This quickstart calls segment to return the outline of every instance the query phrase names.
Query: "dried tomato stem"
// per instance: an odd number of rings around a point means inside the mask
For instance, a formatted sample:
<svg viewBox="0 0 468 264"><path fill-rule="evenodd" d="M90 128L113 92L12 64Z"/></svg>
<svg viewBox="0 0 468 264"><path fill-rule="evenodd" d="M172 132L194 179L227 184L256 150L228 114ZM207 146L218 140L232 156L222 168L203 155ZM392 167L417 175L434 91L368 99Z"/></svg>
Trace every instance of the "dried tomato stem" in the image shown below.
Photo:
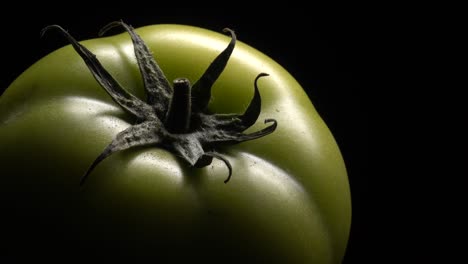
<svg viewBox="0 0 468 264"><path fill-rule="evenodd" d="M215 157L224 162L228 168L229 174L224 183L228 182L232 174L232 167L228 160L216 152L217 147L226 144L233 144L255 139L268 135L276 129L277 124L274 119L265 119L265 123L273 123L267 127L255 132L243 133L257 122L261 109L261 98L257 83L258 79L269 74L259 73L254 82L254 95L246 111L242 114L219 114L211 113L206 109L211 97L211 88L225 68L235 46L236 38L234 31L225 29L231 36L231 40L228 45L213 61L197 82L192 86L187 78L179 78L174 80L172 88L154 58L149 48L131 26L120 21L112 23L104 28L104 32L113 26L120 25L130 34L134 48L135 55L147 95L146 102L127 92L111 75L98 60L96 55L78 42L66 31L58 25L52 25L45 28L43 32L52 28L58 29L69 41L75 50L83 60L96 80L108 93L114 101L124 109L137 118L137 123L120 132L94 161L84 175L80 184L84 183L87 177L100 162L116 152L139 146L161 146L182 158L194 167L207 167Z"/></svg>
<svg viewBox="0 0 468 264"><path fill-rule="evenodd" d="M168 131L175 134L187 133L190 125L191 107L191 89L190 82L185 78L179 78L174 80L173 85L174 91L171 100L168 112L166 117L165 126Z"/></svg>

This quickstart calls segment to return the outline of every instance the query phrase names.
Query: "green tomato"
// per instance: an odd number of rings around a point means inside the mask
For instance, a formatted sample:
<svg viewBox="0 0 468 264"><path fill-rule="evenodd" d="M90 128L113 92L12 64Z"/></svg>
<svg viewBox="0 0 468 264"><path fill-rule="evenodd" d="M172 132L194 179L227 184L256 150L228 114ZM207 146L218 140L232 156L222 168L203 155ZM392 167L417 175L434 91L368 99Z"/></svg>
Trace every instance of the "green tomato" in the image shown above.
<svg viewBox="0 0 468 264"><path fill-rule="evenodd" d="M284 69L267 56L239 41L222 75L214 84L209 109L217 113L243 113L253 95L253 81L258 73L265 72L271 75L258 81L262 99L261 119L274 118L279 123L275 132L259 139L225 147L219 150L232 163L232 179L226 184L227 167L217 159L204 168L194 168L172 153L156 146L133 148L113 154L97 166L85 184L80 186L80 179L90 164L118 133L136 121L118 106L94 79L83 61L69 45L51 53L33 65L14 81L0 99L1 198L4 203L4 238L8 239L5 255L32 254L38 259L49 259L64 253L77 258L96 254L107 258L138 257L155 259L170 259L174 263L190 260L208 263L340 263L345 252L351 221L350 191L344 162L333 136L296 80ZM136 29L153 54L169 81L181 76L195 82L212 61L226 46L229 40L225 35L199 28L179 25L155 25ZM131 93L144 98L143 84L129 36L123 34L80 42L93 52L111 74ZM256 131L266 126L258 122L247 131Z"/></svg>

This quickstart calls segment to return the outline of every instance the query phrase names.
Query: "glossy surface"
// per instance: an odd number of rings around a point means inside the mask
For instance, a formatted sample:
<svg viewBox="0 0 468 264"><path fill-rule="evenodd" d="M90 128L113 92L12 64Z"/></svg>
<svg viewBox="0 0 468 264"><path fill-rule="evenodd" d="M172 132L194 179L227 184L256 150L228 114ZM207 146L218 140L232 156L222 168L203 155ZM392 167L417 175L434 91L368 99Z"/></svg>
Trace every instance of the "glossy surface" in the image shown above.
<svg viewBox="0 0 468 264"><path fill-rule="evenodd" d="M344 253L350 228L351 206L347 174L341 155L332 135L300 86L288 72L265 55L239 41L225 70L214 86L210 109L218 113L244 112L253 94L253 81L258 73L265 72L271 75L258 81L263 104L259 121L250 130L260 130L266 117L278 120L278 130L266 137L219 150L232 162L233 174L229 184L222 183L228 174L225 165L216 159L209 167L201 169L190 168L181 160L160 148L138 148L114 154L97 167L82 189L78 186L80 178L88 166L116 134L134 122L110 98L96 82L83 62L70 46L59 49L39 61L22 74L0 98L0 134L2 197L9 205L10 221L17 224L11 232L11 249L36 247L40 236L51 236L56 247L73 252L62 240L90 251L98 247L101 254L125 255L135 252L140 256L151 255L155 258L165 256L219 262L219 256L224 260L265 261L272 263L339 263ZM228 36L198 28L175 25L159 25L136 29L151 50L169 80L185 76L193 83L229 41ZM142 84L129 36L125 33L114 36L81 42L94 53L112 75L131 93L143 97ZM27 239L15 241L19 234Z"/></svg>

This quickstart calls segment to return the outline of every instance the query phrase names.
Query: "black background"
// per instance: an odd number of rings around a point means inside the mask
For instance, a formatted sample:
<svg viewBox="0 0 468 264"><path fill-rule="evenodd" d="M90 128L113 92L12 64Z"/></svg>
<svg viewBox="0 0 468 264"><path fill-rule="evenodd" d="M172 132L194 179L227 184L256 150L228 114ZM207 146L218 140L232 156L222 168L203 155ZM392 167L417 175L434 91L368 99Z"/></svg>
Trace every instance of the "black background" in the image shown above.
<svg viewBox="0 0 468 264"><path fill-rule="evenodd" d="M0 63L2 74L0 78L0 93L4 90L18 75L41 57L66 44L66 41L51 37L40 38L39 31L48 24L60 24L79 40L95 38L100 27L111 21L122 19L135 27L164 23L188 24L218 31L227 26L235 30L239 40L252 46L274 59L292 74L304 88L316 108L336 138L345 160L348 171L352 194L353 212L351 235L344 263L380 263L373 258L379 259L379 219L376 208L377 203L370 194L372 188L373 180L369 165L370 104L374 66L373 62L380 58L375 48L377 33L381 29L376 25L378 14L369 17L366 11L349 10L345 9L340 11L305 8L268 10L263 9L230 8L206 9L141 7L139 12L135 6L114 4L105 9L88 9L83 7L79 8L70 3L63 3L56 9L46 5L26 11L23 7L11 7L1 19L2 33L0 52L2 52Z"/></svg>

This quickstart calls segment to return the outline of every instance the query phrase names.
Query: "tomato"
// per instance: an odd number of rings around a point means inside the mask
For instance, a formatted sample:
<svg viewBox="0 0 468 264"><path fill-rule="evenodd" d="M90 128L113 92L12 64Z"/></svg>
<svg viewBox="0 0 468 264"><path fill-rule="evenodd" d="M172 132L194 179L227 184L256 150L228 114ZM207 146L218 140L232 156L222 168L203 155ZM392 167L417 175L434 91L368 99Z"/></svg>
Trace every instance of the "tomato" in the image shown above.
<svg viewBox="0 0 468 264"><path fill-rule="evenodd" d="M223 72L214 84L208 110L218 113L243 113L254 94L254 80L259 73L269 73L268 77L257 80L262 99L260 118L247 132L254 132L264 128L263 120L272 118L277 121L276 130L267 136L250 141L220 147L217 151L222 154L232 167L232 179L224 184L228 171L223 160L214 159L210 165L199 168L192 166L177 154L155 145L132 148L114 153L97 165L81 187L79 181L89 166L118 133L135 124L136 120L113 101L96 80L71 44L59 49L39 60L16 79L0 98L1 199L4 203L4 233L7 240L6 255L33 254L38 259L56 258L58 252L80 257L96 254L107 258L140 257L154 260L170 258L171 263L191 260L212 263L340 263L345 251L351 222L350 191L344 162L334 138L301 87L287 71L267 56L238 41ZM152 25L135 30L147 44L168 80L184 77L193 83L200 77L213 60L229 43L229 37L204 29L180 25ZM131 39L127 33L79 42L93 52L105 68L130 93L144 100L145 94Z"/></svg>

